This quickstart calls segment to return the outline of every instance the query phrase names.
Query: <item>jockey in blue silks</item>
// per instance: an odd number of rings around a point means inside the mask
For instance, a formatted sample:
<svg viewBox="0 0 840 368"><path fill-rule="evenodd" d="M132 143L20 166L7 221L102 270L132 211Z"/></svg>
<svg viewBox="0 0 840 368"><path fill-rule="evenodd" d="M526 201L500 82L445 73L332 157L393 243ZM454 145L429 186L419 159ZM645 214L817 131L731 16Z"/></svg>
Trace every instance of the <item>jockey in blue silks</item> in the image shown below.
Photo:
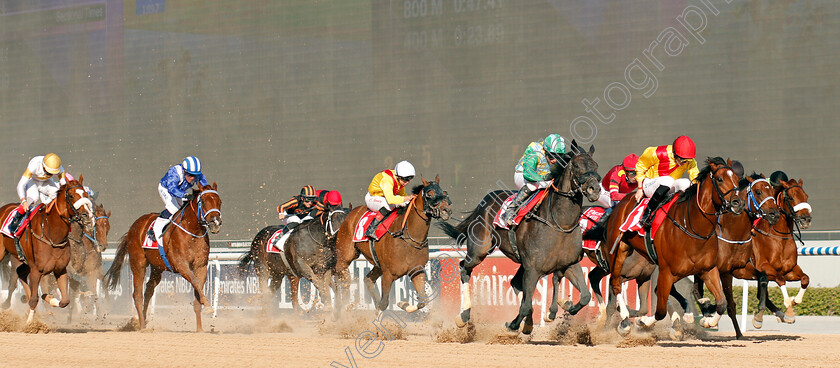
<svg viewBox="0 0 840 368"><path fill-rule="evenodd" d="M198 158L191 156L184 159L182 163L170 167L159 183L158 188L159 194L164 203L165 208L156 219L152 228L148 233L152 240L156 239L158 244L162 244L163 229L170 221L172 214L176 213L183 203L189 200L186 196L186 192L197 183L201 186L209 185L201 170L201 164Z"/></svg>

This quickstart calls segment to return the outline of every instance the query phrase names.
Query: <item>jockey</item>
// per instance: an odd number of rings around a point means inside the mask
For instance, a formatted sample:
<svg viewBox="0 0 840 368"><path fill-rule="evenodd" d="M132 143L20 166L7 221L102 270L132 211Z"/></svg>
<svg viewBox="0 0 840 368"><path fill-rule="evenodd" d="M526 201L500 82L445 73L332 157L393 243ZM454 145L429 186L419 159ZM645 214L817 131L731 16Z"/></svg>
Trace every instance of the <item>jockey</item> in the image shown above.
<svg viewBox="0 0 840 368"><path fill-rule="evenodd" d="M609 206L613 206L623 199L625 196L638 186L636 178L636 167L639 157L635 154L630 154L624 158L621 164L615 166L608 171L601 183L602 187L601 197L598 202L604 204L609 204ZM608 191L603 189L608 187Z"/></svg>
<svg viewBox="0 0 840 368"><path fill-rule="evenodd" d="M696 148L694 142L687 136L682 135L676 138L673 144L647 148L640 157L636 165L637 179L639 189L634 197L638 203L644 195L651 198L640 221L644 227L649 227L653 221L652 210L657 208L667 195L684 191L694 182L699 172L696 161ZM688 170L688 179L681 177Z"/></svg>
<svg viewBox="0 0 840 368"><path fill-rule="evenodd" d="M330 191L326 190L316 190L317 196L316 201L321 204L323 208L327 211L331 211L341 209L342 205L342 200L341 196L339 192L334 190Z"/></svg>
<svg viewBox="0 0 840 368"><path fill-rule="evenodd" d="M165 208L155 220L153 227L148 233L152 240L157 240L158 244L162 244L162 238L164 226L171 221L168 219L179 210L183 203L190 200L186 197L187 191L197 183L201 186L207 185L207 181L201 170L201 164L199 159L193 156L189 156L184 159L182 163L170 167L159 183L158 188L159 194L164 203Z"/></svg>
<svg viewBox="0 0 840 368"><path fill-rule="evenodd" d="M782 182L787 182L789 179L787 175L782 171L775 171L770 175L769 182L776 192L779 192L783 190Z"/></svg>
<svg viewBox="0 0 840 368"><path fill-rule="evenodd" d="M314 187L310 185L306 185L301 190L299 196L294 196L289 200L278 206L279 220L286 219L286 224L283 233L286 234L294 229L302 222L315 218L319 212L324 210L323 205L317 201L317 196Z"/></svg>
<svg viewBox="0 0 840 368"><path fill-rule="evenodd" d="M56 196L60 186L66 183L65 171L61 163L60 157L54 153L49 153L43 156L35 156L29 162L18 183L16 188L20 204L9 226L10 233L15 234L22 220L29 211L40 203L49 204ZM14 237L19 257L23 261L22 251L19 245L18 238Z"/></svg>
<svg viewBox="0 0 840 368"><path fill-rule="evenodd" d="M405 207L414 197L414 195L406 195L405 189L408 184L415 176L415 169L413 165L407 161L401 161L396 165L394 170L387 169L380 172L373 178L368 188L368 192L365 196L365 202L367 206L371 211L376 212L375 218L371 222L365 234L368 237L373 240L377 240L375 234L377 228L382 221L390 212L398 207Z"/></svg>
<svg viewBox="0 0 840 368"><path fill-rule="evenodd" d="M555 164L566 152L565 138L557 134L550 134L541 142L537 141L529 144L515 168L514 181L519 191L516 195L504 214L503 219L508 226L513 226L513 221L519 208L530 195L539 189L549 187L553 181L550 165Z"/></svg>

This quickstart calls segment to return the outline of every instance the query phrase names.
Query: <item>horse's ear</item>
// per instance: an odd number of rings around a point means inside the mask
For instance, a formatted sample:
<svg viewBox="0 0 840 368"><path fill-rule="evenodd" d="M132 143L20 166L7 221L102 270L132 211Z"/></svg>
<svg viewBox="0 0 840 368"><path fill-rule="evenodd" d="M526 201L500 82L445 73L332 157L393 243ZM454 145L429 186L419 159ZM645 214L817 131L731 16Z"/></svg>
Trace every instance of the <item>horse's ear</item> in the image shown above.
<svg viewBox="0 0 840 368"><path fill-rule="evenodd" d="M216 190L217 188L217 183L214 181L212 185L212 190Z"/></svg>
<svg viewBox="0 0 840 368"><path fill-rule="evenodd" d="M437 175L436 173L435 182L439 184L440 180L438 173Z"/></svg>
<svg viewBox="0 0 840 368"><path fill-rule="evenodd" d="M81 185L83 182L83 174L80 174L79 179L78 177L78 181Z"/></svg>
<svg viewBox="0 0 840 368"><path fill-rule="evenodd" d="M111 211L109 210L107 214L107 217L110 217L111 215Z"/></svg>
<svg viewBox="0 0 840 368"><path fill-rule="evenodd" d="M589 155L592 156L593 156L594 152L595 152L595 148L594 145L591 145L589 151Z"/></svg>
<svg viewBox="0 0 840 368"><path fill-rule="evenodd" d="M803 180L801 179L800 178L798 182L799 186L803 186Z"/></svg>
<svg viewBox="0 0 840 368"><path fill-rule="evenodd" d="M731 158L727 158L727 160L726 161L728 166L732 167L733 164Z"/></svg>
<svg viewBox="0 0 840 368"><path fill-rule="evenodd" d="M421 176L421 179L424 186L428 186L429 184L429 183L426 179Z"/></svg>
<svg viewBox="0 0 840 368"><path fill-rule="evenodd" d="M348 202L349 208L347 209L352 210L353 208L352 202L351 201L349 204Z"/></svg>
<svg viewBox="0 0 840 368"><path fill-rule="evenodd" d="M746 175L744 179L745 179L750 183L752 183L754 180L751 175Z"/></svg>
<svg viewBox="0 0 840 368"><path fill-rule="evenodd" d="M574 148L578 147L577 142L576 144L576 139L573 139L572 142L571 147Z"/></svg>

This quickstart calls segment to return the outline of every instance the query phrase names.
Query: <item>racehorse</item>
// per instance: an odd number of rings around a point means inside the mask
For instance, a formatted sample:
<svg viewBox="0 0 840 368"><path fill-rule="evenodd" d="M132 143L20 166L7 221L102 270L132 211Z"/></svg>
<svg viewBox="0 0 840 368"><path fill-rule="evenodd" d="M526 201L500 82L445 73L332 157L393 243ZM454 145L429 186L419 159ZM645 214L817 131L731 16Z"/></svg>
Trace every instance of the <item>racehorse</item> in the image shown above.
<svg viewBox="0 0 840 368"><path fill-rule="evenodd" d="M142 248L143 241L148 236L147 231L158 215L157 213L146 214L137 219L121 239L113 262L106 274L105 283L112 291L118 285L124 260L128 256L133 277L133 298L138 315L139 329L145 328L148 305L164 271L170 271L180 275L193 286L195 299L193 305L196 317L196 332L202 332L201 315L202 306L208 307L208 302L203 290L206 279L210 245L208 231L217 234L221 226L221 201L215 181L212 186L205 186L194 190L191 197L171 218L172 222L165 229L162 237L163 245L162 250ZM152 266L144 295L143 283L147 266Z"/></svg>
<svg viewBox="0 0 840 368"><path fill-rule="evenodd" d="M80 302L83 297L89 297L92 301L98 315L103 316L104 312L98 296L97 282L102 280L104 276L104 271L102 267L102 253L107 247L107 236L110 230L110 211L106 212L103 205L95 205L94 214L94 231L89 233L84 231L78 224L73 223L68 238L70 242L71 258L68 270L70 276L69 285L75 299ZM51 278L44 278L41 286L42 292L56 289L55 279ZM51 301L52 295L41 295L47 303ZM71 311L68 315L68 322L72 315L73 303L70 304Z"/></svg>
<svg viewBox="0 0 840 368"><path fill-rule="evenodd" d="M706 165L697 176L696 182L682 193L667 213L667 220L662 223L653 239L655 255L649 254L646 248L645 239L634 232L622 232L619 228L635 206L635 197L627 196L615 207L607 225L606 244L615 252L612 260L610 285L618 300L622 320L618 329L623 336L630 331L629 312L621 294L621 276L626 258L635 249L660 267L656 291L657 297L656 320L662 320L667 314L667 297L676 281L687 276L700 274L716 298L717 314L705 323L715 326L726 308L717 266L717 240L711 238L715 235L718 224L718 215L726 211L738 214L743 210L745 204L738 196L738 177L721 157L706 159Z"/></svg>
<svg viewBox="0 0 840 368"><path fill-rule="evenodd" d="M304 278L313 282L322 298L327 298L326 307L330 306L329 288L331 284L333 270L336 263L336 235L347 214L343 209L323 211L318 218L305 222L296 228L286 241L283 254L266 252L267 242L282 226L269 226L260 230L253 240L249 251L240 258L239 269L244 272L252 263L262 286L268 288L264 292L264 307L268 308L269 302L279 288L284 277L289 277L293 310L299 310L298 289L300 279Z"/></svg>
<svg viewBox="0 0 840 368"><path fill-rule="evenodd" d="M733 275L739 279L758 280L758 288L759 308L753 319L753 325L757 328L762 328L764 308L768 308L781 320L791 324L795 321L793 307L802 301L803 295L809 284L809 278L797 264L796 233L799 229L806 229L810 226L812 209L808 203L808 196L802 186L804 182L792 179L786 182L782 182L782 189L775 193L777 203L781 209L782 219L774 224L763 221L759 222L755 228L753 239L754 262L747 264L744 268L733 271ZM767 285L769 280L775 281L782 289L787 313L782 313L767 297ZM788 297L784 286L787 281L801 281L801 288L798 294L793 298Z"/></svg>
<svg viewBox="0 0 840 368"><path fill-rule="evenodd" d="M365 205L352 209L343 223L337 235L336 248L337 252L336 275L337 292L336 317L340 314L345 299L343 295L347 292L350 279L348 266L361 254L374 266L365 277L365 285L379 311L385 311L389 304L390 290L394 281L405 275L409 276L418 295L418 305L410 305L405 302L397 303L399 307L411 313L423 308L429 301L425 291L426 279L424 268L429 259L428 234L432 218L437 218L446 221L451 215L449 194L439 186L439 175L431 182L421 177L422 184L413 188L412 192L415 196L404 209L398 209L399 213L385 235L371 245L369 241L353 242L355 227L367 210ZM381 296L377 293L375 283L381 277Z"/></svg>
<svg viewBox="0 0 840 368"><path fill-rule="evenodd" d="M573 140L571 150L563 159L550 167L554 180L546 197L532 216L523 220L514 230L518 250L511 245L509 230L493 228L494 219L505 199L514 193L509 191L495 191L487 194L471 214L456 226L445 223L439 224L443 231L459 243L466 242L467 254L461 262L461 312L455 323L463 327L470 319L471 308L470 279L472 271L497 247L509 258L521 265L511 282L512 287L523 292L518 315L506 327L512 331L518 331L524 319L523 333L530 334L533 329L533 313L532 300L537 282L541 276L554 273L554 279L558 281L561 275L567 277L580 292L580 301L572 306L568 303L565 307L570 314L575 314L588 303L591 297L579 262L582 258L581 233L578 229L584 195L590 201L596 201L600 194L600 177L597 173L598 164L592 159L594 145L586 152Z"/></svg>
<svg viewBox="0 0 840 368"><path fill-rule="evenodd" d="M78 180L70 180L60 186L55 198L48 205L42 206L32 218L29 224L20 237L20 246L29 264L15 267L27 294L30 309L27 319L27 324L33 320L39 297L38 289L43 275L52 274L56 277L61 296L61 301L49 303L52 305L63 308L69 304L69 297L67 267L70 260L70 249L67 238L73 222L79 222L87 231L93 231L93 220L92 203L83 185L83 178L80 174ZM0 260L7 252L12 255L13 265L19 264L13 237L0 236L3 246L0 250ZM4 219L19 206L16 202L0 207L0 218Z"/></svg>
<svg viewBox="0 0 840 368"><path fill-rule="evenodd" d="M754 249L763 245L756 244L752 232L755 221L764 222L772 225L778 222L780 217L780 212L775 200L775 193L768 180L762 175L753 174L742 180L741 191L739 195L747 205L746 211L738 215L731 213L725 213L720 216L719 223L727 226L719 226L717 237L718 252L717 257L717 268L719 272L723 290L726 299L727 312L733 324L737 339L744 338L737 321L736 306L732 292L732 275L735 270L744 268L748 265L753 257ZM697 297L702 299L703 291L703 281L698 277L694 277ZM766 252L759 248L758 252Z"/></svg>

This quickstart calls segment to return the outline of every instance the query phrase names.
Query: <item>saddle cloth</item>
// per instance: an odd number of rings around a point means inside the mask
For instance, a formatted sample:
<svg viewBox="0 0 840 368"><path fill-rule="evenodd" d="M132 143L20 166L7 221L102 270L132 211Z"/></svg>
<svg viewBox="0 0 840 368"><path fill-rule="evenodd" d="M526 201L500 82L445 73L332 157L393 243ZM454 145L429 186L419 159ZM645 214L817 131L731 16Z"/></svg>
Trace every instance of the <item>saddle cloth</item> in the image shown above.
<svg viewBox="0 0 840 368"><path fill-rule="evenodd" d="M639 222L649 201L649 198L643 198L634 208L621 226L619 230L623 232L630 231L637 232L640 236L644 236L646 233ZM663 205L657 210L651 226L651 239L653 239L658 229L664 221L667 216L667 213L675 202L678 196L675 196Z"/></svg>
<svg viewBox="0 0 840 368"><path fill-rule="evenodd" d="M605 208L597 206L586 209L583 213L580 218L579 222L582 233L584 233L594 227L597 222L603 217L605 212ZM592 240L583 240L583 248L589 250L596 250L599 242Z"/></svg>
<svg viewBox="0 0 840 368"><path fill-rule="evenodd" d="M11 233L9 227L15 215L21 207L19 206L9 213L9 214L4 220L0 229L0 233L8 237L13 237L16 235ZM16 232L18 237L23 232L29 224L31 220L37 213L44 204L40 204L30 212L28 216L22 219L20 224Z"/></svg>
<svg viewBox="0 0 840 368"><path fill-rule="evenodd" d="M376 212L367 210L361 217L356 225L353 238L353 242L363 242L369 240L364 235L372 220L375 218ZM397 210L390 212L389 216L382 221L377 229L376 234L377 239L380 239L387 231L397 217Z"/></svg>
<svg viewBox="0 0 840 368"><path fill-rule="evenodd" d="M529 212L540 204L547 196L549 190L543 189L539 189L522 205L514 219L514 222L517 226ZM493 224L498 228L507 230L509 229L503 218L504 214L515 197L515 194L508 197L502 204L499 211L494 218Z"/></svg>
<svg viewBox="0 0 840 368"><path fill-rule="evenodd" d="M147 230L145 234L143 243L142 243L141 247L145 249L153 249L157 250L158 248L158 243L156 239L152 240L148 235L148 230L151 230L154 224L154 221L152 221Z"/></svg>
<svg viewBox="0 0 840 368"><path fill-rule="evenodd" d="M272 234L272 236L268 239L266 247L266 253L274 253L279 254L285 251L284 246L285 248L285 242L288 237L283 237L283 227Z"/></svg>

